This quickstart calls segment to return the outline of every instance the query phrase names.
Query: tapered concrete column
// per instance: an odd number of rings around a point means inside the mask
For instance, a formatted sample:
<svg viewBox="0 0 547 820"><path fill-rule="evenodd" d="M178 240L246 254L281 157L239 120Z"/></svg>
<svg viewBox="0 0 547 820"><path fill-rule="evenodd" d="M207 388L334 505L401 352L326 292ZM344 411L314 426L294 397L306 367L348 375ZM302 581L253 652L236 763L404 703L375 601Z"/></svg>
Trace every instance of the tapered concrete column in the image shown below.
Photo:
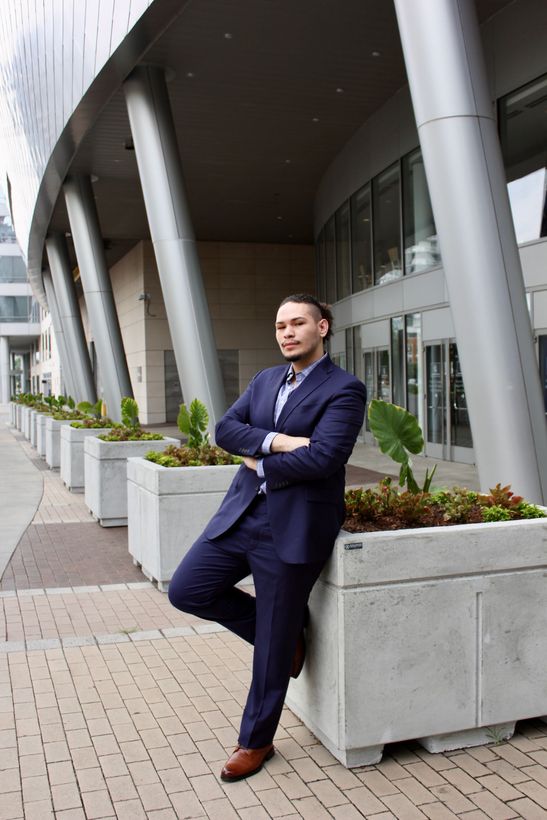
<svg viewBox="0 0 547 820"><path fill-rule="evenodd" d="M73 177L64 184L65 199L92 333L99 363L108 415L115 420L120 420L120 404L123 396L133 396L113 294L90 180L86 177Z"/></svg>
<svg viewBox="0 0 547 820"><path fill-rule="evenodd" d="M68 352L67 343L62 324L59 317L59 310L55 291L50 271L47 270L42 272L42 277L49 309L51 316L53 328L58 349L61 366L61 381L64 385L66 392L73 397L75 393L75 381L73 375L70 358ZM25 380L25 358L22 356L23 368L23 383Z"/></svg>
<svg viewBox="0 0 547 820"><path fill-rule="evenodd" d="M93 403L97 401L96 390L80 312L73 280L65 237L57 233L47 238L45 243L58 307L59 319L66 341L67 352L69 359L74 382L74 398L78 401L89 401Z"/></svg>
<svg viewBox="0 0 547 820"><path fill-rule="evenodd" d="M449 293L466 392L481 485L484 490L498 483L512 484L514 491L537 503L547 500L547 437L543 404L517 244L515 237L492 101L489 93L478 24L472 0L395 0L399 29Z"/></svg>
<svg viewBox="0 0 547 820"><path fill-rule="evenodd" d="M185 402L196 397L205 403L210 413L210 430L225 411L225 398L218 357L203 282L194 234L189 211L176 135L163 70L154 67L138 66L123 85L143 193L177 366Z"/></svg>
<svg viewBox="0 0 547 820"><path fill-rule="evenodd" d="M5 404L9 402L11 394L10 389L10 363L9 340L7 336L0 336L0 403Z"/></svg>

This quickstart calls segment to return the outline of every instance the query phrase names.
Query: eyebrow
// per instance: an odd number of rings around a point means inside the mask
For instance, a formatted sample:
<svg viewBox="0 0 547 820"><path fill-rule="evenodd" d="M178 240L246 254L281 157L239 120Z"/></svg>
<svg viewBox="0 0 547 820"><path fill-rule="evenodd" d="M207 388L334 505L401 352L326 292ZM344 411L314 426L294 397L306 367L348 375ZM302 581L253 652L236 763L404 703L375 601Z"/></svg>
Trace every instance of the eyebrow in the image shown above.
<svg viewBox="0 0 547 820"><path fill-rule="evenodd" d="M302 320L307 318L304 316L298 316L294 317L290 318L292 319L286 320L276 321L275 324L276 327L289 323L296 321Z"/></svg>

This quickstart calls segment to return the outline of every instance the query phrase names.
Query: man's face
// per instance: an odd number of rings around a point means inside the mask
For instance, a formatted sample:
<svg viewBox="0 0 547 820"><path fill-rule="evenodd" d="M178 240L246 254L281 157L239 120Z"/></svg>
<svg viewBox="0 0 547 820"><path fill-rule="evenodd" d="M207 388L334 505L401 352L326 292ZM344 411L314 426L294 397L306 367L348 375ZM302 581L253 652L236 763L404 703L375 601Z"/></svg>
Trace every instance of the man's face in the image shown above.
<svg viewBox="0 0 547 820"><path fill-rule="evenodd" d="M321 318L320 311L312 304L288 302L279 308L276 319L276 338L282 353L286 360L297 364L296 370L301 370L323 355L323 340L328 330L328 321Z"/></svg>

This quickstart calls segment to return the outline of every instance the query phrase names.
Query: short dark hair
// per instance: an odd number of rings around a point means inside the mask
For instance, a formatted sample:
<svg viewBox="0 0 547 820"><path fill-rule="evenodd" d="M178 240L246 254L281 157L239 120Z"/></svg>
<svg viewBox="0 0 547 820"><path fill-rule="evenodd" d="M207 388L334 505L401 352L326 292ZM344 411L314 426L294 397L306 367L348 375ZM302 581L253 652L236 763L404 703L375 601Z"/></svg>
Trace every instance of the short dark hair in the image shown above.
<svg viewBox="0 0 547 820"><path fill-rule="evenodd" d="M324 338L326 340L332 336L333 326L334 321L331 309L329 305L318 300L317 298L310 294L300 293L296 294L293 294L284 298L279 305L280 307L288 303L298 303L309 304L315 307L320 313L322 319L326 319L328 323L328 330Z"/></svg>

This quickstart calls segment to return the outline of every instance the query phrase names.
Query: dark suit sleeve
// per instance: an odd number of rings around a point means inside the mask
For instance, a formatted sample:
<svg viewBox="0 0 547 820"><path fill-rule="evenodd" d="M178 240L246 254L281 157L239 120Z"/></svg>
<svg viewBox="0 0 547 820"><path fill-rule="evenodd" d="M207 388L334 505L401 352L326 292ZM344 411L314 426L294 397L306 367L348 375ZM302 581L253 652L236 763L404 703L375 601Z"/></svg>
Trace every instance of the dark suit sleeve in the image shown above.
<svg viewBox="0 0 547 820"><path fill-rule="evenodd" d="M242 456L254 456L260 453L261 445L265 438L271 431L251 426L249 423L251 402L258 373L253 378L244 392L229 409L217 424L215 430L215 438L216 444L232 454Z"/></svg>
<svg viewBox="0 0 547 820"><path fill-rule="evenodd" d="M264 459L263 464L268 490L280 489L294 483L322 479L330 476L346 463L350 456L360 429L363 423L366 399L366 388L357 379L353 379L332 398L311 435L309 446L299 448L289 453L271 454Z"/></svg>

